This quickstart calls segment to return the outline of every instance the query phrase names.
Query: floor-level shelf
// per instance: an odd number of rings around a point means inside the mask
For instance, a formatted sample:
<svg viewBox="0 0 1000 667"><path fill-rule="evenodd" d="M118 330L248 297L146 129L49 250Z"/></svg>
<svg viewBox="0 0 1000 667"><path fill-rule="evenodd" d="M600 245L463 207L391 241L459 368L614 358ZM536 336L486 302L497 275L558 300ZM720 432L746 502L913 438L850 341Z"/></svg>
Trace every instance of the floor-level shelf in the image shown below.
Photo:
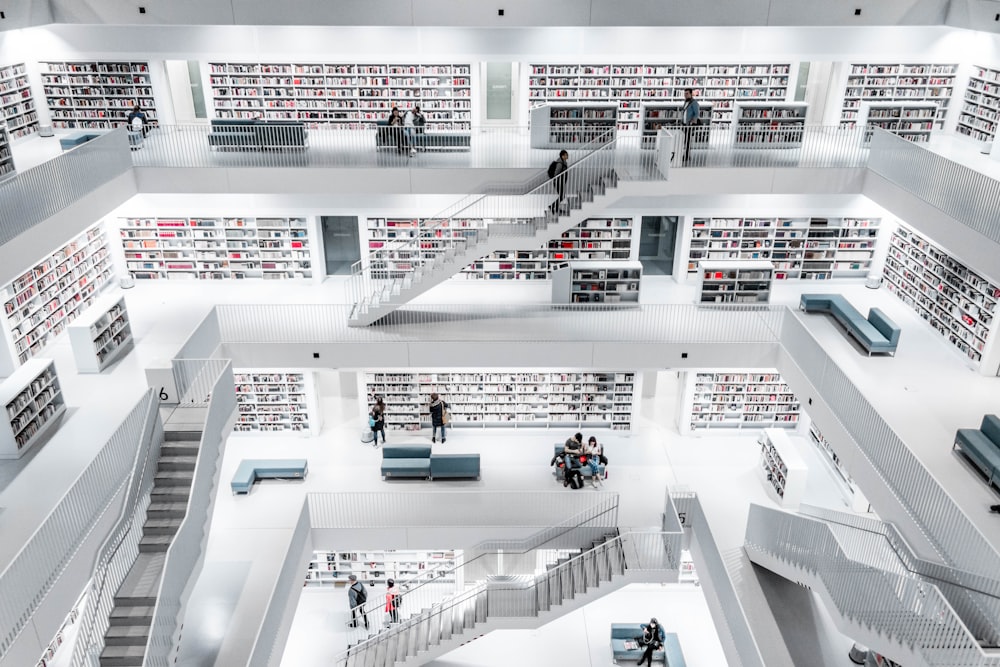
<svg viewBox="0 0 1000 667"><path fill-rule="evenodd" d="M640 290L642 275L642 264L637 261L606 262L602 261L572 261L565 267L552 272L552 303L562 304L577 303L623 306L637 306L640 301Z"/></svg>
<svg viewBox="0 0 1000 667"><path fill-rule="evenodd" d="M853 63L848 66L841 112L841 125L853 127L860 121L859 114L864 102L933 102L937 107L934 122L934 129L943 129L950 101L954 92L957 64L903 63L884 63Z"/></svg>
<svg viewBox="0 0 1000 667"><path fill-rule="evenodd" d="M555 103L533 108L530 113L530 144L532 148L550 148L554 149L579 147L593 142L604 143L614 139L617 125L617 104L595 102L593 103Z"/></svg>
<svg viewBox="0 0 1000 667"><path fill-rule="evenodd" d="M938 107L934 102L880 102L864 103L861 108L861 117L864 128L863 143L869 145L873 134L873 129L877 128L890 132L915 143L925 143L930 140L931 133L934 130Z"/></svg>
<svg viewBox="0 0 1000 667"><path fill-rule="evenodd" d="M800 402L777 372L765 370L728 371L688 371L684 389L684 409L680 416L679 426L682 432L689 433L704 430L717 430L756 429L770 427L793 429L799 427L801 412Z"/></svg>
<svg viewBox="0 0 1000 667"><path fill-rule="evenodd" d="M127 124L127 117L134 105L138 104L146 116L146 124L154 126L158 124L149 65L146 61L51 61L41 63L43 89L50 112L53 128L84 128L101 129L118 127Z"/></svg>
<svg viewBox="0 0 1000 667"><path fill-rule="evenodd" d="M993 359L996 347L995 320L997 304L1000 299L1000 285L968 267L940 246L901 224L893 233L884 273L888 288L915 311L952 344L968 357L975 369L985 360Z"/></svg>
<svg viewBox="0 0 1000 667"><path fill-rule="evenodd" d="M1000 69L976 65L969 81L957 125L957 132L984 142L993 142L997 133L997 125L1000 120Z"/></svg>
<svg viewBox="0 0 1000 667"><path fill-rule="evenodd" d="M116 293L105 295L97 299L85 313L72 325L68 327L69 337L78 371L82 373L98 373L125 355L133 346L133 338L130 320L126 308L124 295Z"/></svg>
<svg viewBox="0 0 1000 667"><path fill-rule="evenodd" d="M770 300L774 275L774 268L772 262L759 260L757 261L713 261L699 263L699 278L696 302L703 304L767 304Z"/></svg>
<svg viewBox="0 0 1000 667"><path fill-rule="evenodd" d="M808 467L784 430L768 428L761 431L758 441L761 447L760 468L768 490L781 506L790 509L796 509L801 503L808 480Z"/></svg>
<svg viewBox="0 0 1000 667"><path fill-rule="evenodd" d="M656 144L656 139L661 129L671 129L683 131L684 103L678 103L666 104L662 103L643 103L642 111L643 148L653 148ZM704 148L708 146L710 138L709 130L712 119L712 104L699 101L699 118L702 125L691 127L692 148Z"/></svg>
<svg viewBox="0 0 1000 667"><path fill-rule="evenodd" d="M15 168L10 143L10 137L7 126L4 122L0 121L0 180L13 176L15 173Z"/></svg>
<svg viewBox="0 0 1000 667"><path fill-rule="evenodd" d="M436 392L448 403L452 427L543 427L564 428L603 427L615 430L631 430L637 376L631 371L541 372L525 370L497 372L367 372L363 380L368 410L374 405L377 396L385 401L387 430L418 430L432 426L428 409L431 393Z"/></svg>
<svg viewBox="0 0 1000 667"><path fill-rule="evenodd" d="M31 92L29 81L24 62L0 67L0 123L6 122L10 139L15 139L35 133L39 126L37 112Z"/></svg>
<svg viewBox="0 0 1000 667"><path fill-rule="evenodd" d="M233 430L238 433L254 433L263 434L295 432L305 435L318 435L320 427L313 373L308 371L294 372L270 369L234 369L234 375L238 416Z"/></svg>
<svg viewBox="0 0 1000 667"><path fill-rule="evenodd" d="M808 104L804 102L737 102L735 106L733 129L733 143L736 148L797 148L802 146Z"/></svg>
<svg viewBox="0 0 1000 667"><path fill-rule="evenodd" d="M0 384L0 403L5 406L6 418L0 421L0 459L18 459L55 427L66 410L66 406L53 360L40 358L28 361Z"/></svg>
<svg viewBox="0 0 1000 667"><path fill-rule="evenodd" d="M308 566L305 581L306 586L325 586L348 587L351 583L348 578L352 574L367 587L385 587L388 579L394 579L398 585L406 584L411 586L428 582L439 584L449 584L457 588L462 585L463 580L461 566L464 553L460 550L449 549L443 550L322 551L314 551ZM370 600L373 592L368 591Z"/></svg>

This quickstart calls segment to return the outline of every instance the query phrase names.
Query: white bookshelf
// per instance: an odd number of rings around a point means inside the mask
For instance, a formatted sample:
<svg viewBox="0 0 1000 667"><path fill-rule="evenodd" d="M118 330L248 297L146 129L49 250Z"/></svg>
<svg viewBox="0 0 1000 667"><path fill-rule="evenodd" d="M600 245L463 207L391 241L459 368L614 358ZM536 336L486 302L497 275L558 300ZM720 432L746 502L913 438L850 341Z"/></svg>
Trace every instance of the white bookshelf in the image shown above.
<svg viewBox="0 0 1000 667"><path fill-rule="evenodd" d="M287 279L313 278L313 273L308 224L306 218L290 217L210 217L206 218L162 217L158 218L126 218L121 221L120 234L127 271L131 277L142 280Z"/></svg>
<svg viewBox="0 0 1000 667"><path fill-rule="evenodd" d="M884 63L851 63L848 67L840 121L841 125L853 127L862 120L859 116L863 102L931 102L938 106L933 129L943 129L948 110L948 105L954 91L958 64Z"/></svg>
<svg viewBox="0 0 1000 667"><path fill-rule="evenodd" d="M390 578L401 584L405 582L447 584L456 589L462 585L462 571L463 551L448 549L441 550L330 551L326 550L315 550L308 566L305 581L306 586L346 587L350 585L349 576L353 574L368 588L385 586ZM375 594L369 590L369 600Z"/></svg>
<svg viewBox="0 0 1000 667"><path fill-rule="evenodd" d="M833 447L823 435L816 423L811 421L809 427L809 434L811 442L817 447L824 461L828 462L840 481L852 510L856 512L867 512L870 508L869 502L860 490L848 472L843 466L839 457Z"/></svg>
<svg viewBox="0 0 1000 667"><path fill-rule="evenodd" d="M74 324L67 328L77 368L80 373L98 373L125 355L133 346L133 338L131 326L126 307L124 295L117 293L100 296Z"/></svg>
<svg viewBox="0 0 1000 667"><path fill-rule="evenodd" d="M861 121L866 130L863 135L863 143L867 145L871 140L873 128L879 128L916 143L928 143L935 124L938 108L937 104L930 102L901 102L886 102L864 103L861 108Z"/></svg>
<svg viewBox="0 0 1000 667"><path fill-rule="evenodd" d="M374 129L377 121L387 120L393 105L403 109L412 105L419 105L427 121L427 131L466 130L471 129L472 115L471 65L466 63L410 64L362 64L303 62L209 62L207 76L216 118L230 118L303 121L311 126L330 125L353 129Z"/></svg>
<svg viewBox="0 0 1000 667"><path fill-rule="evenodd" d="M532 148L569 149L601 140L606 142L614 139L617 126L617 118L618 106L613 103L582 103L551 103L530 109L530 144Z"/></svg>
<svg viewBox="0 0 1000 667"><path fill-rule="evenodd" d="M522 371L488 372L368 372L364 378L364 390L368 398L368 410L373 406L377 395L382 397L386 405L386 429L416 431L431 425L428 407L430 394L435 391L450 405L451 427L534 427L579 428L607 427L613 430L630 430L633 418L636 374L628 371L548 372Z"/></svg>
<svg viewBox="0 0 1000 667"><path fill-rule="evenodd" d="M39 123L24 62L0 67L0 123L6 122L10 139L15 139L32 134L38 129Z"/></svg>
<svg viewBox="0 0 1000 667"><path fill-rule="evenodd" d="M3 288L3 296L6 318L6 332L10 338L12 353L18 363L23 363L37 354L59 334L93 301L106 283L111 280L113 272L105 235L102 226L94 226L44 259Z"/></svg>
<svg viewBox="0 0 1000 667"><path fill-rule="evenodd" d="M957 132L984 142L993 142L997 133L997 125L1000 120L1000 69L975 65L970 78L957 124Z"/></svg>
<svg viewBox="0 0 1000 667"><path fill-rule="evenodd" d="M668 104L651 102L642 104L642 126L643 136L642 147L647 148L654 148L660 129L675 129L683 127L683 103L672 103ZM709 128L713 117L712 104L698 100L701 125L692 131L692 148L704 148L708 146L710 138Z"/></svg>
<svg viewBox="0 0 1000 667"><path fill-rule="evenodd" d="M758 260L756 261L711 261L699 263L697 296L695 302L703 304L769 304L774 277L774 266L770 261Z"/></svg>
<svg viewBox="0 0 1000 667"><path fill-rule="evenodd" d="M943 248L901 224L892 235L884 273L888 289L914 310L953 345L965 354L974 368L979 368L984 357L991 358L996 345L995 320L1000 293L998 284L965 265Z"/></svg>
<svg viewBox="0 0 1000 667"><path fill-rule="evenodd" d="M308 435L318 435L320 427L313 373L304 371L297 372L269 369L234 369L234 376L238 415L234 429L235 433L282 434L292 432Z"/></svg>
<svg viewBox="0 0 1000 667"><path fill-rule="evenodd" d="M713 124L729 125L735 99L784 100L794 88L790 63L769 63L603 64L539 64L530 65L528 88L530 104L535 105L565 102L578 103L609 102L617 106L617 127L624 130L641 130L643 122L642 104L683 103L684 88L692 88L699 103L711 105Z"/></svg>
<svg viewBox="0 0 1000 667"><path fill-rule="evenodd" d="M865 278L870 269L881 222L880 218L858 217L693 217L688 261L688 274L697 274L698 262L727 260L732 261L766 260L774 263L774 280L822 280L836 278Z"/></svg>
<svg viewBox="0 0 1000 667"><path fill-rule="evenodd" d="M802 146L808 104L804 102L736 102L735 107L733 129L733 143L738 148L797 148Z"/></svg>
<svg viewBox="0 0 1000 667"><path fill-rule="evenodd" d="M145 61L52 61L40 63L43 90L50 113L53 127L62 128L108 129L127 124L128 115L135 104L139 104L146 117L146 124L153 126L158 124L149 66Z"/></svg>
<svg viewBox="0 0 1000 667"><path fill-rule="evenodd" d="M10 137L6 124L0 121L0 180L13 176L16 172L10 144Z"/></svg>
<svg viewBox="0 0 1000 667"><path fill-rule="evenodd" d="M808 480L808 467L785 431L778 429L768 428L762 430L758 440L761 447L760 468L764 478L766 487L774 499L784 508L795 509L801 504Z"/></svg>
<svg viewBox="0 0 1000 667"><path fill-rule="evenodd" d="M552 303L563 304L576 303L599 304L613 306L638 306L640 299L640 290L642 274L642 264L637 261L608 262L604 261L570 261L567 267L552 271Z"/></svg>
<svg viewBox="0 0 1000 667"><path fill-rule="evenodd" d="M733 431L741 429L757 429L769 427L795 429L800 423L801 409L800 402L777 372L765 370L753 370L739 371L728 370L724 371L688 371L684 392L685 409L681 414L680 427L683 432L688 433L706 430Z"/></svg>
<svg viewBox="0 0 1000 667"><path fill-rule="evenodd" d="M49 359L34 359L24 364L0 384L0 401L5 407L6 419L0 420L0 459L19 459L24 453L38 442L56 425L66 409L65 402L53 361Z"/></svg>

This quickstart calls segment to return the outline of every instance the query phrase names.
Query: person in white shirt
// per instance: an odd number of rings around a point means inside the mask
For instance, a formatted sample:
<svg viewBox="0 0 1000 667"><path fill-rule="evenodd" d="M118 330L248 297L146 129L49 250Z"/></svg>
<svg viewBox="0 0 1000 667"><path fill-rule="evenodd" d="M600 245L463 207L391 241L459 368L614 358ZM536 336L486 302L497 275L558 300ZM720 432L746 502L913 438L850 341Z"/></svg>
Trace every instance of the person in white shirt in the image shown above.
<svg viewBox="0 0 1000 667"><path fill-rule="evenodd" d="M415 123L414 125L415 115L412 107L406 111L403 120L403 124L407 142L410 148L409 154L411 157L415 155L416 151L414 139L415 133Z"/></svg>

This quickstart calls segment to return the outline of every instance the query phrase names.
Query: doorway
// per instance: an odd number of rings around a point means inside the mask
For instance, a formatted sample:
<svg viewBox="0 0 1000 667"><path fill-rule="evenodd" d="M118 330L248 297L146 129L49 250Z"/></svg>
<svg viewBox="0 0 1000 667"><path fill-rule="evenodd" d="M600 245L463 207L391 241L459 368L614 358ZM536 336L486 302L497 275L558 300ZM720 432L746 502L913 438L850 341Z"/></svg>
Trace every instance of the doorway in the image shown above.
<svg viewBox="0 0 1000 667"><path fill-rule="evenodd" d="M353 264L360 260L359 222L357 216L321 216L321 221L326 268L326 275L349 275Z"/></svg>
<svg viewBox="0 0 1000 667"><path fill-rule="evenodd" d="M643 275L673 275L678 221L678 216L642 216L641 223L639 245L639 261L643 264Z"/></svg>

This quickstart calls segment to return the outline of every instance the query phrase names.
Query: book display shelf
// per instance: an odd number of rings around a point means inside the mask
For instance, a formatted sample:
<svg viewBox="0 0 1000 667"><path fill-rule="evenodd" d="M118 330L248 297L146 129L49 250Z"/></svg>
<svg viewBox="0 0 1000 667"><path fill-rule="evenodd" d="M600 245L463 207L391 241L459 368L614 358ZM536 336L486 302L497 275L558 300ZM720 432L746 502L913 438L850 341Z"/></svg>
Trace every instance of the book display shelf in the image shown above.
<svg viewBox="0 0 1000 667"><path fill-rule="evenodd" d="M98 373L125 355L133 346L133 337L124 296L120 294L108 294L98 298L86 312L72 325L68 327L69 336L77 368L80 373Z"/></svg>
<svg viewBox="0 0 1000 667"><path fill-rule="evenodd" d="M4 287L3 294L7 331L17 363L22 364L36 355L89 305L112 276L112 268L105 235L101 226L94 226L52 254Z"/></svg>
<svg viewBox="0 0 1000 667"><path fill-rule="evenodd" d="M852 127L862 119L858 117L864 102L932 102L938 107L933 129L943 129L949 105L954 89L958 64L870 63L854 63L849 65L841 111L840 125Z"/></svg>
<svg viewBox="0 0 1000 667"><path fill-rule="evenodd" d="M914 310L953 345L968 357L974 368L978 368L984 356L990 354L995 344L995 317L1000 296L1000 286L963 264L941 247L901 224L892 235L884 272L888 289Z"/></svg>
<svg viewBox="0 0 1000 667"><path fill-rule="evenodd" d="M738 148L797 148L802 146L808 104L804 102L785 102L781 103L767 102L737 102L735 106L733 129L733 145Z"/></svg>
<svg viewBox="0 0 1000 667"><path fill-rule="evenodd" d="M430 393L436 392L450 405L451 427L536 427L581 428L605 427L615 430L631 430L636 378L635 373L623 371L585 372L546 372L524 371L494 372L368 372L364 378L369 410L374 405L376 396L381 396L386 404L386 429L415 431L432 426L428 409Z"/></svg>
<svg viewBox="0 0 1000 667"><path fill-rule="evenodd" d="M749 370L745 371L688 371L685 389L685 404L687 408L682 414L690 415L686 423L681 418L680 427L687 433L705 430L722 430L755 429L769 427L795 429L799 425L801 408L798 400L778 373L772 371Z"/></svg>
<svg viewBox="0 0 1000 667"><path fill-rule="evenodd" d="M957 127L957 132L983 142L993 142L997 132L997 124L1000 119L1000 69L978 66L973 66L974 72L970 77Z"/></svg>
<svg viewBox="0 0 1000 667"><path fill-rule="evenodd" d="M656 140L660 129L682 128L683 124L683 103L664 104L660 103L643 103L642 111L643 148L655 148ZM712 120L712 105L706 102L699 101L699 118L702 124L699 128L692 131L692 147L703 148L708 146L710 138L709 128Z"/></svg>
<svg viewBox="0 0 1000 667"><path fill-rule="evenodd" d="M624 130L640 130L644 122L642 107L644 103L683 103L684 88L692 88L699 102L708 103L712 109L711 123L727 126L731 121L734 101L738 99L771 100L784 100L794 87L790 82L790 63L724 63L662 64L616 64L594 65L559 64L531 64L528 83L529 99L532 105L566 102L581 103L610 102L617 106L617 128Z"/></svg>
<svg viewBox="0 0 1000 667"><path fill-rule="evenodd" d="M584 221L536 250L520 251L496 251L470 264L453 277L457 279L506 280L545 280L550 278L552 270L565 266L568 261L585 260L603 260L626 261L631 258L634 233L632 218L593 218ZM421 226L434 224L433 220L413 218L367 218L367 253L391 248L393 243L415 239ZM470 235L470 229L485 228L486 220L469 218L444 221L437 226L436 238L422 242L421 253L427 256L443 251L455 239ZM392 251L379 260L384 276L397 278L404 277L413 271L412 251Z"/></svg>
<svg viewBox="0 0 1000 667"><path fill-rule="evenodd" d="M805 491L808 478L808 468L785 431L771 428L762 430L758 440L761 447L760 467L768 489L783 508L795 509L800 505Z"/></svg>
<svg viewBox="0 0 1000 667"><path fill-rule="evenodd" d="M462 551L449 549L434 551L412 550L356 551L334 551L318 550L313 552L313 557L309 563L305 581L305 586L325 586L346 587L350 585L348 577L353 574L367 587L386 586L387 579L393 579L399 584L412 582L419 583L431 581L452 586L456 589L462 585ZM369 590L368 594L370 600L374 593Z"/></svg>
<svg viewBox="0 0 1000 667"><path fill-rule="evenodd" d="M930 102L879 102L879 103L863 103L861 117L866 130L863 135L863 144L868 145L871 141L873 128L879 128L916 143L927 143L930 139L937 114L937 104Z"/></svg>
<svg viewBox="0 0 1000 667"><path fill-rule="evenodd" d="M288 372L265 369L234 369L234 375L238 414L234 429L235 433L257 433L262 434L296 432L306 435L317 435L319 430L318 413L315 403L316 393L313 384L313 372Z"/></svg>
<svg viewBox="0 0 1000 667"><path fill-rule="evenodd" d="M746 262L734 261L699 262L699 277L696 303L707 304L767 304L770 300L774 275L774 266L770 261L759 260Z"/></svg>
<svg viewBox="0 0 1000 667"><path fill-rule="evenodd" d="M146 116L146 124L153 126L158 124L148 62L71 61L41 62L43 89L51 116L53 128L109 129L126 124L128 115L135 104L139 104Z"/></svg>
<svg viewBox="0 0 1000 667"><path fill-rule="evenodd" d="M856 512L869 512L869 504L866 498L861 492L847 471L842 465L839 457L832 446L822 434L815 422L810 422L809 429L810 439L820 452L823 459L830 464L845 490L852 510Z"/></svg>
<svg viewBox="0 0 1000 667"><path fill-rule="evenodd" d="M12 155L9 136L6 124L0 121L0 180L13 176L15 173L15 168Z"/></svg>
<svg viewBox="0 0 1000 667"><path fill-rule="evenodd" d="M590 102L592 103L552 103L530 109L530 147L535 148L569 148L599 141L606 142L614 139L617 126L617 118L618 106L613 103Z"/></svg>
<svg viewBox="0 0 1000 667"><path fill-rule="evenodd" d="M164 218L127 218L122 220L120 232L126 267L131 278L146 280L171 279L297 279L314 277L307 222L305 218L285 217L261 218L237 217L190 218L184 217Z"/></svg>
<svg viewBox="0 0 1000 667"><path fill-rule="evenodd" d="M640 290L642 274L642 264L637 261L606 262L602 261L571 261L568 266L552 272L552 303L561 304L575 303L598 304L613 306L639 306Z"/></svg>
<svg viewBox="0 0 1000 667"><path fill-rule="evenodd" d="M215 118L227 118L304 121L311 126L330 125L353 129L372 129L379 120L387 120L393 105L403 109L418 104L427 119L426 130L470 130L472 118L471 64L363 64L286 62L282 63L212 62L207 65Z"/></svg>
<svg viewBox="0 0 1000 667"><path fill-rule="evenodd" d="M774 264L774 280L822 280L836 278L865 278L870 268L879 231L880 219L859 217L830 218L826 217L693 217L687 273L696 275L699 262L722 260L768 260Z"/></svg>
<svg viewBox="0 0 1000 667"><path fill-rule="evenodd" d="M19 458L46 435L56 425L67 408L60 386L53 361L49 359L34 359L24 364L0 384L0 401L5 407L6 419L0 420L0 459L14 459Z"/></svg>
<svg viewBox="0 0 1000 667"><path fill-rule="evenodd" d="M9 135L11 140L29 135L37 131L39 126L37 113L31 93L29 82L24 63L4 66L0 65L0 123L6 122Z"/></svg>

